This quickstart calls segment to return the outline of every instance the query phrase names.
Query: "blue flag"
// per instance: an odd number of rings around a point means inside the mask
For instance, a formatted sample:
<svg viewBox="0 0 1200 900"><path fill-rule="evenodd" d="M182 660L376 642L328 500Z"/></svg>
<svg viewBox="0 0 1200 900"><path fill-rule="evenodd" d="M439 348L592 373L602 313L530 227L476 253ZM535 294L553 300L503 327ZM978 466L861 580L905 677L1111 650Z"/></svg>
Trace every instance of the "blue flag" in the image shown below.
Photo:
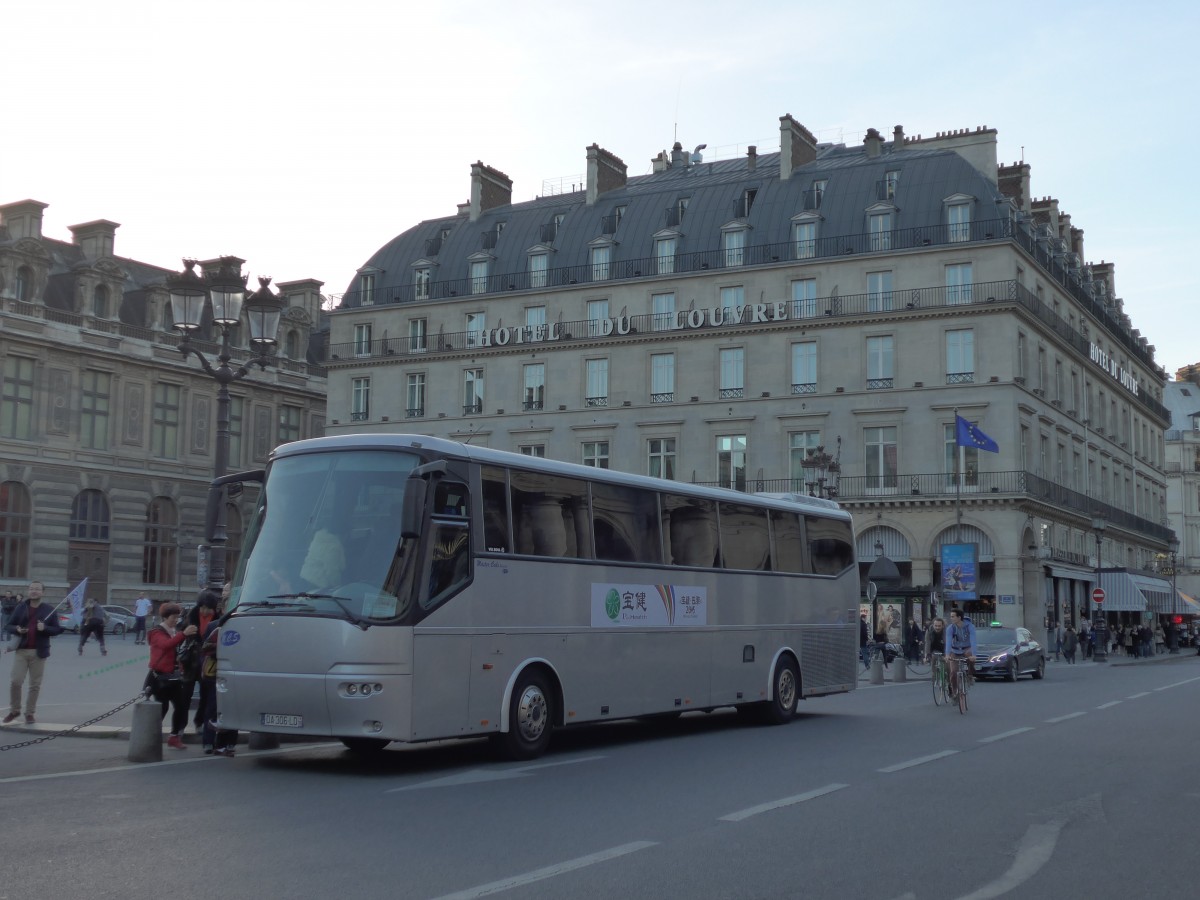
<svg viewBox="0 0 1200 900"><path fill-rule="evenodd" d="M999 453L999 447L997 443L985 434L976 426L960 416L956 415L956 422L957 446L971 447L989 452Z"/></svg>

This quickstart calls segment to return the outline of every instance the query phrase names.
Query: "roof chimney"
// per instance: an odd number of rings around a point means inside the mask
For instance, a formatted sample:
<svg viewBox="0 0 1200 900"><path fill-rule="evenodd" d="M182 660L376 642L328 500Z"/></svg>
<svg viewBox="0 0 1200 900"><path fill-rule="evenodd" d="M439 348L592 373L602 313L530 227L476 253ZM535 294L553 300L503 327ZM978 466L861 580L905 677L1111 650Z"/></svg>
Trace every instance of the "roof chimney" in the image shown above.
<svg viewBox="0 0 1200 900"><path fill-rule="evenodd" d="M904 142L904 133L902 125L897 125L894 127L893 138L893 152L897 151L903 148Z"/></svg>
<svg viewBox="0 0 1200 900"><path fill-rule="evenodd" d="M756 171L757 159L757 149L756 145L749 145L747 150L748 166L748 170L752 172Z"/></svg>
<svg viewBox="0 0 1200 900"><path fill-rule="evenodd" d="M511 204L512 182L508 176L498 170L477 161L471 168L470 221L475 222L482 213L494 208Z"/></svg>
<svg viewBox="0 0 1200 900"><path fill-rule="evenodd" d="M114 256L114 250L115 230L121 226L117 223L107 220L98 220L69 227L73 235L73 243L81 248L85 258L89 260L96 260Z"/></svg>
<svg viewBox="0 0 1200 900"><path fill-rule="evenodd" d="M42 214L49 204L31 200L25 200L0 206L0 223L7 227L9 239L14 240L25 238L42 239Z"/></svg>
<svg viewBox="0 0 1200 900"><path fill-rule="evenodd" d="M1030 166L1023 162L1015 162L1010 166L1001 165L997 167L997 186L1002 195L1013 201L1018 210L1028 213L1031 209L1030 184Z"/></svg>
<svg viewBox="0 0 1200 900"><path fill-rule="evenodd" d="M625 186L627 182L627 165L620 159L594 143L587 148L587 168L586 205L591 206L595 204L600 195Z"/></svg>
<svg viewBox="0 0 1200 900"><path fill-rule="evenodd" d="M788 180L795 169L816 159L816 139L810 131L788 114L780 117L781 150L780 155L780 180Z"/></svg>
<svg viewBox="0 0 1200 900"><path fill-rule="evenodd" d="M673 145L670 158L670 163L671 167L682 165L684 162L684 155L681 142L676 141Z"/></svg>
<svg viewBox="0 0 1200 900"><path fill-rule="evenodd" d="M869 128L863 141L866 151L867 158L874 158L880 155L882 143L882 139L880 134L876 128Z"/></svg>

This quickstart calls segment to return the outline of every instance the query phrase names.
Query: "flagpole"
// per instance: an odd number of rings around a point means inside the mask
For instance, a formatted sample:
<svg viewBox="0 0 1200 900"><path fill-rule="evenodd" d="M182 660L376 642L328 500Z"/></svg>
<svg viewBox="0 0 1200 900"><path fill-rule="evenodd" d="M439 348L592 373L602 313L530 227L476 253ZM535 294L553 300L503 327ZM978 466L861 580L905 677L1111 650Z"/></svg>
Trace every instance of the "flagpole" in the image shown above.
<svg viewBox="0 0 1200 900"><path fill-rule="evenodd" d="M959 429L958 422L959 416L958 409L954 408L955 422L954 428L956 449L955 462L956 506L956 542L961 543L961 491L962 471L965 465L964 449L959 440Z"/></svg>

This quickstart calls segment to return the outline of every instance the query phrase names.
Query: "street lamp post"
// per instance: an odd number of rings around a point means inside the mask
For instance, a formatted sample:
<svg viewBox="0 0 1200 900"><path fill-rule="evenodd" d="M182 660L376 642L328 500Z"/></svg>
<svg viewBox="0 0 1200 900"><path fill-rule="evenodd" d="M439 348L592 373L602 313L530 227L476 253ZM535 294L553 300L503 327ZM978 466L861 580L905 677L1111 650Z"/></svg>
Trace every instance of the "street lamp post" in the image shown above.
<svg viewBox="0 0 1200 900"><path fill-rule="evenodd" d="M242 261L234 256L221 257L217 272L204 277L195 273L196 260L184 259L184 271L167 280L174 326L183 335L178 348L185 359L190 355L196 356L205 372L217 382L217 430L214 460L214 480L224 476L228 467L230 434L230 404L229 385L246 377L254 364L264 370L275 361L269 354L275 344L284 300L269 289L271 278L259 278L260 288L246 298L246 277L239 272ZM204 536L211 546L209 566L209 587L220 592L225 581L226 512L223 494L216 506L210 532ZM221 341L215 367L190 341L201 327L207 307L213 324L220 329ZM231 366L231 333L241 322L244 311L249 325L251 346L256 355L237 368Z"/></svg>
<svg viewBox="0 0 1200 900"><path fill-rule="evenodd" d="M1108 631L1106 622L1103 616L1102 607L1096 611L1102 614L1097 616L1094 625L1092 634L1094 643L1093 658L1094 662L1105 662L1107 658ZM1096 538L1096 588L1101 588L1100 577L1102 544L1103 536L1107 528L1107 520L1101 515L1097 515L1092 519L1091 526Z"/></svg>
<svg viewBox="0 0 1200 900"><path fill-rule="evenodd" d="M812 454L801 460L800 465L806 471L804 480L809 495L832 499L838 495L838 477L840 473L840 458L841 440L840 435L837 439L837 456L832 455L825 451L824 446L818 446Z"/></svg>

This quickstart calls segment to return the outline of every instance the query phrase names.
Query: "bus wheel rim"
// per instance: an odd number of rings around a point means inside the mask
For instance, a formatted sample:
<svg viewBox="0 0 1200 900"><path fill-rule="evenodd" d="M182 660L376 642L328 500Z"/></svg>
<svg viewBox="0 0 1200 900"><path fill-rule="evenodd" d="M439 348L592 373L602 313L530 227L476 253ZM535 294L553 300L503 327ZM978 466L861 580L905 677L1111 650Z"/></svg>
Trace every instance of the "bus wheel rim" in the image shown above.
<svg viewBox="0 0 1200 900"><path fill-rule="evenodd" d="M796 684L794 673L790 668L785 668L781 673L778 684L778 688L777 692L780 705L785 709L790 709L795 702Z"/></svg>
<svg viewBox="0 0 1200 900"><path fill-rule="evenodd" d="M522 739L529 741L536 741L546 728L548 717L547 701L544 694L535 686L530 686L522 693L518 709L518 726Z"/></svg>

